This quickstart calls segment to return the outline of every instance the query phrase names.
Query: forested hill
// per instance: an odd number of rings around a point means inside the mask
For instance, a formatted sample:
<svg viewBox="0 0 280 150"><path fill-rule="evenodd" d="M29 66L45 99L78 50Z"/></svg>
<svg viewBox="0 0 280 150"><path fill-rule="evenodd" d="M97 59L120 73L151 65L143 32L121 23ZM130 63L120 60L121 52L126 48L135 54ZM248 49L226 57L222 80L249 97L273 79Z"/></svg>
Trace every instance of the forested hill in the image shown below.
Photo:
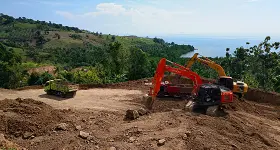
<svg viewBox="0 0 280 150"><path fill-rule="evenodd" d="M14 18L8 15L0 14L0 87L9 88L15 88L30 85L39 85L44 84L48 79L58 78L66 80L73 83L83 84L106 83L112 83L149 77L153 76L159 60L164 57L170 60L181 64L185 64L187 59L180 58L181 55L194 50L194 47L189 45L180 45L173 43L168 43L159 38L147 38L132 36L124 36L106 35L96 31L92 32L49 22L41 21L36 21L22 17L18 18ZM245 47L238 47L233 50L226 49L232 53L227 53L226 57L218 58L210 58L223 67L227 75L232 77L236 80L241 80L247 83L251 87L259 88L272 91L280 92L280 54L278 50L280 42L270 42L271 37L267 36L264 41L256 45L251 45L247 42ZM218 78L218 74L215 70L196 62L191 69L203 77L210 78Z"/></svg>
<svg viewBox="0 0 280 150"><path fill-rule="evenodd" d="M168 43L159 38L147 38L132 36L124 36L106 35L99 31L93 32L82 30L76 27L70 27L50 22L34 20L23 17L15 18L11 16L0 14L0 47L1 51L0 62L0 87L9 88L14 88L27 85L42 84L47 80L53 78L61 78L76 83L106 83L130 80L153 76L157 64L160 58L164 57L170 60L178 62L181 55L194 50L194 47L189 45L180 45L173 43ZM54 73L50 73L37 71L29 71L33 68L43 67L41 66L56 67Z"/></svg>

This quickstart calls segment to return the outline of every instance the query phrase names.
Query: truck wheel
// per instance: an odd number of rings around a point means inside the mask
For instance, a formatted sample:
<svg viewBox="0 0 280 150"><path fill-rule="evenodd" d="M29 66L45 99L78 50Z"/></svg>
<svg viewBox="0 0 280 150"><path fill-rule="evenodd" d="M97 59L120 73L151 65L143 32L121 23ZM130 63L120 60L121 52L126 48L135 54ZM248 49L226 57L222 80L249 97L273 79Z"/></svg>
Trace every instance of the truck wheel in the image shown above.
<svg viewBox="0 0 280 150"><path fill-rule="evenodd" d="M52 92L51 91L47 91L47 95L52 95Z"/></svg>
<svg viewBox="0 0 280 150"><path fill-rule="evenodd" d="M57 91L55 93L56 96L61 96L61 92Z"/></svg>
<svg viewBox="0 0 280 150"><path fill-rule="evenodd" d="M66 93L61 93L61 95L59 95L63 98L66 98Z"/></svg>
<svg viewBox="0 0 280 150"><path fill-rule="evenodd" d="M69 92L68 94L67 92L67 97L73 98L76 94L76 92Z"/></svg>
<svg viewBox="0 0 280 150"><path fill-rule="evenodd" d="M71 95L72 98L76 96L76 92L72 92Z"/></svg>

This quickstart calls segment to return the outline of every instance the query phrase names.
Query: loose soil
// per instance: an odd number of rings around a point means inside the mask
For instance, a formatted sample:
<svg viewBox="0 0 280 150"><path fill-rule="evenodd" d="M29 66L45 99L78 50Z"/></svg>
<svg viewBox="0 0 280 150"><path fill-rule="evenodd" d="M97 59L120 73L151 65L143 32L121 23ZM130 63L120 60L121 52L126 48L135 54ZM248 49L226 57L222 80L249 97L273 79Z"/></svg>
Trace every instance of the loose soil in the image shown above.
<svg viewBox="0 0 280 150"><path fill-rule="evenodd" d="M242 149L246 150L261 149L277 150L280 146L280 108L276 105L237 100L232 104L226 106L225 111L229 114L222 117L211 117L203 114L186 112L183 109L187 101L170 98L155 101L153 110L146 115L142 116L135 120L126 120L124 117L127 109L137 109L141 107L145 108L142 96L147 93L148 88L143 81L124 83L110 87L102 88L97 88L78 91L76 97L68 99L62 99L52 96L44 95L44 91L40 89L16 91L4 90L0 90L0 109L1 118L0 129L0 133L4 134L6 140L8 140L22 147L33 150L42 149L66 150L79 149L108 149L114 146L117 150L136 149L157 149L168 150L172 149L176 150L201 149ZM84 139L79 136L80 130L89 133L88 139ZM57 126L62 123L67 123L66 130L58 130ZM157 144L160 139L165 139L165 143L161 146Z"/></svg>

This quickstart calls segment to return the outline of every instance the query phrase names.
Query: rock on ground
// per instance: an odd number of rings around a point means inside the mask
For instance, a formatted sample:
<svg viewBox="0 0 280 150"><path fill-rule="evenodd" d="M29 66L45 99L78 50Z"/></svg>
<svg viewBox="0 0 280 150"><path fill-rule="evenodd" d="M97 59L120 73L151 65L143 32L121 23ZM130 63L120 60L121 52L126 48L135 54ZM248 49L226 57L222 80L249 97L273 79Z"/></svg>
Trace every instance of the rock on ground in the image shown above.
<svg viewBox="0 0 280 150"><path fill-rule="evenodd" d="M131 120L135 120L135 119L139 118L139 114L137 110L130 110L130 109L126 111L126 118Z"/></svg>
<svg viewBox="0 0 280 150"><path fill-rule="evenodd" d="M79 126L76 126L76 130L81 130L82 129L81 125L77 125Z"/></svg>
<svg viewBox="0 0 280 150"><path fill-rule="evenodd" d="M23 135L23 139L28 139L32 137L33 135L33 133L29 132L25 132Z"/></svg>
<svg viewBox="0 0 280 150"><path fill-rule="evenodd" d="M69 126L65 123L61 123L57 125L56 130L65 130L63 131L67 130L67 126Z"/></svg>
<svg viewBox="0 0 280 150"><path fill-rule="evenodd" d="M111 147L109 148L107 149L109 150L117 150L116 147Z"/></svg>
<svg viewBox="0 0 280 150"><path fill-rule="evenodd" d="M130 137L129 140L130 143L132 143L137 139L134 137Z"/></svg>
<svg viewBox="0 0 280 150"><path fill-rule="evenodd" d="M158 142L158 146L161 146L165 144L166 140L164 139L160 139Z"/></svg>
<svg viewBox="0 0 280 150"><path fill-rule="evenodd" d="M84 139L87 139L90 135L90 134L86 132L80 131L79 136Z"/></svg>
<svg viewBox="0 0 280 150"><path fill-rule="evenodd" d="M3 134L0 134L0 144L1 150L4 149L2 150L6 149L4 150L10 150L14 149L19 150L26 150L26 148L22 147L17 144L7 140L7 138L6 140Z"/></svg>
<svg viewBox="0 0 280 150"><path fill-rule="evenodd" d="M138 114L141 116L146 115L148 113L146 109L142 108L138 109Z"/></svg>

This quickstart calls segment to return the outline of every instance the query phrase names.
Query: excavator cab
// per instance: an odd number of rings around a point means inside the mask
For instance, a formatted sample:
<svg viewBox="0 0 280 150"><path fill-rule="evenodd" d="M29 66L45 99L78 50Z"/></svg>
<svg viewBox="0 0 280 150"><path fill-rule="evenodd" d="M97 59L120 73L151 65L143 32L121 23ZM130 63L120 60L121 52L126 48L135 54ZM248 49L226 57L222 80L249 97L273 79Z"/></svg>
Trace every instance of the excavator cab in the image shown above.
<svg viewBox="0 0 280 150"><path fill-rule="evenodd" d="M201 85L198 91L197 100L197 104L199 105L208 106L215 105L219 105L221 102L221 92L220 87L219 85L211 84L205 84Z"/></svg>
<svg viewBox="0 0 280 150"><path fill-rule="evenodd" d="M202 84L198 90L198 94L196 98L197 105L206 106L214 106L233 102L233 94L229 88L220 85L205 83L207 84Z"/></svg>
<svg viewBox="0 0 280 150"><path fill-rule="evenodd" d="M224 86L229 89L232 90L233 90L234 84L232 77L224 76L220 76L218 83L219 85Z"/></svg>

